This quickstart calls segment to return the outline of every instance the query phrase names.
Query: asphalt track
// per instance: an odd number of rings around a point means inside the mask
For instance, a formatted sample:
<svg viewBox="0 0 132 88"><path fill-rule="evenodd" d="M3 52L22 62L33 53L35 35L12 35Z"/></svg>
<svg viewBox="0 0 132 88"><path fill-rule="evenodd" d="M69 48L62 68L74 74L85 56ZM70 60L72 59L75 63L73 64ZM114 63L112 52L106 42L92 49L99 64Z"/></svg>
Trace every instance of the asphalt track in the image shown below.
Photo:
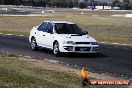
<svg viewBox="0 0 132 88"><path fill-rule="evenodd" d="M0 38L0 52L6 52L20 55L29 56L30 56L37 59L44 59L55 60L61 62L65 63L63 64L68 64L71 66L76 66L80 67L83 66L89 68L87 69L93 71L98 72L107 72L109 73L121 75L125 77L125 78L132 79L132 46L121 45L109 44L98 44L100 45L99 54L95 55L87 54L64 54L60 57L55 57L50 50L42 49L38 51L32 51L29 44L28 39L28 37L24 37L9 35L2 35L1 33Z"/></svg>

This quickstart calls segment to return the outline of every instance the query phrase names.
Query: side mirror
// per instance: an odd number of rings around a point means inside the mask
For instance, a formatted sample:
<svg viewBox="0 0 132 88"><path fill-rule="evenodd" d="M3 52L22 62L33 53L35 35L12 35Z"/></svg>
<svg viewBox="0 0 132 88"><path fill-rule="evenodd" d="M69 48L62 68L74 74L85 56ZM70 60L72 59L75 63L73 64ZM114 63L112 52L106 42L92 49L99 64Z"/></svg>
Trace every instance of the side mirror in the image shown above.
<svg viewBox="0 0 132 88"><path fill-rule="evenodd" d="M38 27L39 26L35 26L34 28L33 26L33 29L37 29Z"/></svg>
<svg viewBox="0 0 132 88"><path fill-rule="evenodd" d="M33 27L33 29L36 29L36 27Z"/></svg>
<svg viewBox="0 0 132 88"><path fill-rule="evenodd" d="M86 31L83 32L86 34L88 34L88 32Z"/></svg>
<svg viewBox="0 0 132 88"><path fill-rule="evenodd" d="M52 30L47 30L47 32L53 34Z"/></svg>

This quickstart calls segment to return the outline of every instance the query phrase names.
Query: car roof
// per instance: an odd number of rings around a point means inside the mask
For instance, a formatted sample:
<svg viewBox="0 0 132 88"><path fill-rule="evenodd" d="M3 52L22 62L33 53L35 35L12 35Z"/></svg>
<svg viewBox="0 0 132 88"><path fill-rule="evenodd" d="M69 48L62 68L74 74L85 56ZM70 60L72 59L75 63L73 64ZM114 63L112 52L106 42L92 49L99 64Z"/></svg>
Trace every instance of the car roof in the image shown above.
<svg viewBox="0 0 132 88"><path fill-rule="evenodd" d="M46 22L57 23L61 23L72 24L76 24L71 22L65 21L43 21Z"/></svg>

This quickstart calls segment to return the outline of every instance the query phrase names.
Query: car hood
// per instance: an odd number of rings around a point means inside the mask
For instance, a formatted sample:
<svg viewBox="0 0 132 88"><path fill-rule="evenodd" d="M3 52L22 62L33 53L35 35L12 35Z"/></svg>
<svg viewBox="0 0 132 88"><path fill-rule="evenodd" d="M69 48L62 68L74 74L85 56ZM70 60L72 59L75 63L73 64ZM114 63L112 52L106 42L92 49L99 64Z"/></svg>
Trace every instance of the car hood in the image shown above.
<svg viewBox="0 0 132 88"><path fill-rule="evenodd" d="M81 42L96 42L96 40L88 35L84 35L72 34L58 34L57 37L61 37L62 40L67 41Z"/></svg>

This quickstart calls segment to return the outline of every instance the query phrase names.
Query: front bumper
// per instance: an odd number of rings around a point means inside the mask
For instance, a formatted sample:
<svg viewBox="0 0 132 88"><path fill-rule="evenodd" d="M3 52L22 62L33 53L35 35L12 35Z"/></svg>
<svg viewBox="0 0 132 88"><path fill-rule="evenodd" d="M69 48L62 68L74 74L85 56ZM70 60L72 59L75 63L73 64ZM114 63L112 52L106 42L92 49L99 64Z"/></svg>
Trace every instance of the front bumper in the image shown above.
<svg viewBox="0 0 132 88"><path fill-rule="evenodd" d="M98 51L99 45L87 45L83 44L85 45L82 44L78 45L80 44L76 45L63 45L59 47L60 52L68 52L81 53L97 53Z"/></svg>

